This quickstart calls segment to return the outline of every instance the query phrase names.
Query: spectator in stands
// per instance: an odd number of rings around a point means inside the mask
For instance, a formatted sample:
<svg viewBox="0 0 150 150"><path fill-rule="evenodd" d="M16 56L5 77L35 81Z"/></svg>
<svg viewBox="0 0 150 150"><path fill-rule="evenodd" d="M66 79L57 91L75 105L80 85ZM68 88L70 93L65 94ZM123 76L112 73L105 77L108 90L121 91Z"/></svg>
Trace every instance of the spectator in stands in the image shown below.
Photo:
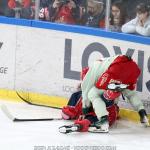
<svg viewBox="0 0 150 150"><path fill-rule="evenodd" d="M6 17L15 17L15 12L14 8L16 7L16 1L14 0L9 0L5 11L4 13Z"/></svg>
<svg viewBox="0 0 150 150"><path fill-rule="evenodd" d="M79 8L79 19L77 23L80 24L82 18L86 11L86 1L81 1L83 2L79 2L77 3Z"/></svg>
<svg viewBox="0 0 150 150"><path fill-rule="evenodd" d="M48 10L49 12L49 21L54 22L57 18L59 12L61 8L65 3L65 1L61 0L54 0L49 6Z"/></svg>
<svg viewBox="0 0 150 150"><path fill-rule="evenodd" d="M136 18L130 21L122 26L122 32L127 33L134 33L139 34L145 36L150 36L150 11L149 7L145 4L143 3L139 3L141 4L137 5L136 10L137 15Z"/></svg>
<svg viewBox="0 0 150 150"><path fill-rule="evenodd" d="M20 18L29 19L33 19L34 17L34 6L32 6L32 4L31 0L22 0L22 8L20 14Z"/></svg>
<svg viewBox="0 0 150 150"><path fill-rule="evenodd" d="M135 18L136 16L136 11L135 6L136 6L141 3L148 4L150 4L150 0L120 0L124 3L122 4L125 5L127 9L128 16L130 20Z"/></svg>
<svg viewBox="0 0 150 150"><path fill-rule="evenodd" d="M81 19L81 25L83 25L93 27L104 27L104 4L103 0L87 0L87 6L86 11L85 13Z"/></svg>
<svg viewBox="0 0 150 150"><path fill-rule="evenodd" d="M121 29L122 25L126 23L127 21L127 17L128 19L127 15L126 10L122 2L120 1L116 1L112 4L111 8L110 23L109 29L112 31L121 32Z"/></svg>
<svg viewBox="0 0 150 150"><path fill-rule="evenodd" d="M51 4L53 4L51 3L55 0L40 0L40 7L47 7Z"/></svg>
<svg viewBox="0 0 150 150"><path fill-rule="evenodd" d="M5 12L8 2L8 0L0 0L0 15L4 16L5 15L4 11Z"/></svg>
<svg viewBox="0 0 150 150"><path fill-rule="evenodd" d="M56 19L55 22L69 24L76 24L76 18L77 20L76 16L78 15L77 12L78 14L77 10L77 6L76 3L72 0L67 0L66 3L67 4L65 4L61 7L59 11Z"/></svg>
<svg viewBox="0 0 150 150"><path fill-rule="evenodd" d="M49 13L49 6L51 6L52 2L52 0L40 0L40 6L39 19L45 21L49 21L50 20Z"/></svg>

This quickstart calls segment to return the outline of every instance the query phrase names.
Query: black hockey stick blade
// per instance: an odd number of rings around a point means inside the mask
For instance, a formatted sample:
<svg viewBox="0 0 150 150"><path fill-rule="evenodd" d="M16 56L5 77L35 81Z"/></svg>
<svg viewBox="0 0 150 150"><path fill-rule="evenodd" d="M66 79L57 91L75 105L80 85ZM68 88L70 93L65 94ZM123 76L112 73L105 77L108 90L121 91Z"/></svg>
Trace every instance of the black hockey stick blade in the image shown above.
<svg viewBox="0 0 150 150"><path fill-rule="evenodd" d="M40 104L33 103L29 101L30 100L23 98L16 90L16 93L21 100L22 100L28 104L36 106L45 107L58 109L62 109L58 107L44 105Z"/></svg>
<svg viewBox="0 0 150 150"><path fill-rule="evenodd" d="M32 119L24 119L14 118L15 119L12 121L16 122L25 122L29 121L27 122L32 121L47 121L58 120L62 120L62 118L46 118Z"/></svg>
<svg viewBox="0 0 150 150"><path fill-rule="evenodd" d="M47 121L58 120L62 120L62 118L34 118L30 119L32 118L28 119L23 119L14 117L9 111L7 107L4 105L3 106L2 104L1 109L8 118L15 122L23 122L36 121Z"/></svg>

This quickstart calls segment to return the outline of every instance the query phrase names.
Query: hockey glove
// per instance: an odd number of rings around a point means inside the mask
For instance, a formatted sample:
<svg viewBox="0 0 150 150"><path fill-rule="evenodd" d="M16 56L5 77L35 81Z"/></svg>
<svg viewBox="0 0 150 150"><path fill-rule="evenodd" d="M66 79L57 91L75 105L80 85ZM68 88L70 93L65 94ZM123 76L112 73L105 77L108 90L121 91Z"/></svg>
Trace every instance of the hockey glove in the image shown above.
<svg viewBox="0 0 150 150"><path fill-rule="evenodd" d="M70 106L66 106L62 108L62 113L61 114L63 119L66 120L75 119L76 118L78 113L76 109L74 108L76 107Z"/></svg>
<svg viewBox="0 0 150 150"><path fill-rule="evenodd" d="M147 127L150 126L148 116L147 118L147 114L145 110L143 109L142 109L139 111L140 121L141 122L143 126Z"/></svg>
<svg viewBox="0 0 150 150"><path fill-rule="evenodd" d="M114 100L120 96L121 94L122 93L110 90L106 90L103 94L103 97L108 100Z"/></svg>
<svg viewBox="0 0 150 150"><path fill-rule="evenodd" d="M79 132L87 132L88 131L89 127L91 124L91 122L87 119L80 119L82 120L79 119L77 120L75 120L74 124L77 125L79 125Z"/></svg>
<svg viewBox="0 0 150 150"><path fill-rule="evenodd" d="M83 115L85 115L89 113L89 108L87 107L83 108L82 107L82 111Z"/></svg>
<svg viewBox="0 0 150 150"><path fill-rule="evenodd" d="M101 96L102 99L105 103L107 108L108 107L109 107L113 105L114 104L114 100L118 97L119 97L121 93L120 92L110 91L112 90L108 90L104 91L104 92Z"/></svg>

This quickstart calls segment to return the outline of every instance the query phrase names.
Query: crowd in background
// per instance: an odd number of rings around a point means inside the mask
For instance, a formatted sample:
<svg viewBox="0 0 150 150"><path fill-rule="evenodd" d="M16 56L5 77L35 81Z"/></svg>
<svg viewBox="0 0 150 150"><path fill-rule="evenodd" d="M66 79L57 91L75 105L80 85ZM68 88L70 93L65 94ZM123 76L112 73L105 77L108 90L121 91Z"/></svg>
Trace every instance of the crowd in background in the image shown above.
<svg viewBox="0 0 150 150"><path fill-rule="evenodd" d="M76 25L80 25L99 28L105 28L106 8L106 0L40 0L40 3L38 17L39 20L53 22L69 24ZM109 30L111 31L128 33L137 34L145 36L150 36L150 0L111 0L110 12L109 21ZM30 19L35 19L35 0L0 0L0 15L2 16L19 18Z"/></svg>

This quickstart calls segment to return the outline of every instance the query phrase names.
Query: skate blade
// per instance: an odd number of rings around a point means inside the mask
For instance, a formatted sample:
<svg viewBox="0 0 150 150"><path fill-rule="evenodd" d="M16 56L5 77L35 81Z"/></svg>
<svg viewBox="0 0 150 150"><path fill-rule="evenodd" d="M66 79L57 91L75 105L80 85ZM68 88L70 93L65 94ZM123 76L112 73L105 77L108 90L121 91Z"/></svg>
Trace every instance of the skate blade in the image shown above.
<svg viewBox="0 0 150 150"><path fill-rule="evenodd" d="M73 132L77 132L78 131L78 127L76 126L69 127L63 126L64 127L60 127L59 130L60 133L64 133L65 134Z"/></svg>
<svg viewBox="0 0 150 150"><path fill-rule="evenodd" d="M60 127L59 130L60 133L62 133L66 134L67 132L66 128L64 127Z"/></svg>
<svg viewBox="0 0 150 150"><path fill-rule="evenodd" d="M97 127L90 127L88 130L88 132L95 133L108 133L110 131L108 130L104 130L100 128L100 129L95 128Z"/></svg>

